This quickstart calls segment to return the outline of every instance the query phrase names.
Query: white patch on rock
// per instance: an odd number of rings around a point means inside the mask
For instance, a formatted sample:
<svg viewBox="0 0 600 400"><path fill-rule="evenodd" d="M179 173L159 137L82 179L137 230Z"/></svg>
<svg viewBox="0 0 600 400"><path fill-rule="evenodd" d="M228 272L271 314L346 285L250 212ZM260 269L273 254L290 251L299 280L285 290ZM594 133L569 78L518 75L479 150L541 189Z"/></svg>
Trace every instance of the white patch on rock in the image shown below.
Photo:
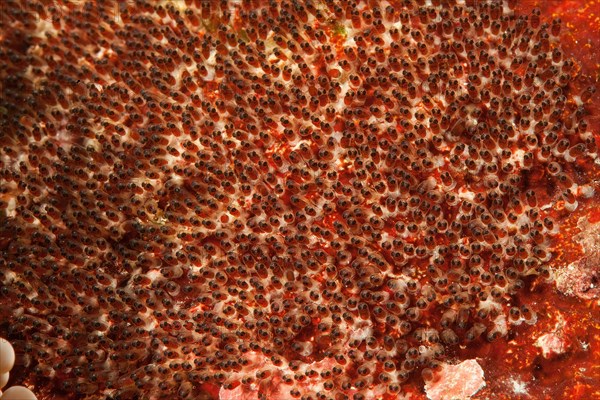
<svg viewBox="0 0 600 400"><path fill-rule="evenodd" d="M545 358L549 358L555 354L562 354L566 347L564 340L562 337L554 333L548 333L539 337L535 343L535 346L542 348L542 354Z"/></svg>
<svg viewBox="0 0 600 400"><path fill-rule="evenodd" d="M425 383L425 390L428 399L433 400L469 399L482 388L486 385L484 378L484 371L475 359L463 361L462 363L454 365L448 364L444 364L440 372L436 376L437 380Z"/></svg>
<svg viewBox="0 0 600 400"><path fill-rule="evenodd" d="M511 379L509 383L514 394L519 395L528 395L527 387L527 383L517 379Z"/></svg>

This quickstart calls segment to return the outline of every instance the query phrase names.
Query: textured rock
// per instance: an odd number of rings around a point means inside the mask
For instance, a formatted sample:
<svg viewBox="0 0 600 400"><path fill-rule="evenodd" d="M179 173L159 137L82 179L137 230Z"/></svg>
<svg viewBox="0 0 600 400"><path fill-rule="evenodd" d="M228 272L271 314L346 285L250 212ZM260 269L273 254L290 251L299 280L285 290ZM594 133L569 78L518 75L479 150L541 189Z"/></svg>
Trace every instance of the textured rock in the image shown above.
<svg viewBox="0 0 600 400"><path fill-rule="evenodd" d="M476 360L468 360L456 365L445 364L433 382L426 383L425 389L428 399L433 400L444 400L467 399L476 393L485 386L484 375L484 371Z"/></svg>
<svg viewBox="0 0 600 400"><path fill-rule="evenodd" d="M600 222L590 223L587 217L582 217L578 223L578 227L582 232L572 238L583 247L584 255L580 259L570 264L565 268L556 272L556 284L558 289L564 294L590 300L600 298Z"/></svg>

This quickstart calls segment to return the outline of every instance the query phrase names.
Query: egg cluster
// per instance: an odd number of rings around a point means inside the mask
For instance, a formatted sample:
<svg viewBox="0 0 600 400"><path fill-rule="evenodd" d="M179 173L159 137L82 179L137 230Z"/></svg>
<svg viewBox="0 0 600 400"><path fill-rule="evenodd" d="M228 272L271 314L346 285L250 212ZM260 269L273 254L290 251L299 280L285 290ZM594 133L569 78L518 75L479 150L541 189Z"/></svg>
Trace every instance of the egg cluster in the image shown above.
<svg viewBox="0 0 600 400"><path fill-rule="evenodd" d="M0 337L0 400L37 400L36 396L28 389L22 386L12 386L5 388L10 378L10 372L14 366L16 357L15 352L11 344L6 340Z"/></svg>
<svg viewBox="0 0 600 400"><path fill-rule="evenodd" d="M54 2L50 8L35 0L6 0L0 34L0 78L5 94L0 103L0 212L0 316L10 318L9 333L16 347L23 350L34 380L57 391L90 398L193 398L205 383L231 390L241 385L258 389L278 375L289 399L363 399L395 395L415 372L431 380L447 350L456 344L503 337L514 323L535 323L534 311L514 297L533 275L548 276L549 239L559 228L545 210L556 203L573 210L597 150L585 117L593 88L576 89L577 66L563 55L558 44L561 21L542 22L538 11L526 16L513 13L514 1L430 0L365 2L303 1Z"/></svg>

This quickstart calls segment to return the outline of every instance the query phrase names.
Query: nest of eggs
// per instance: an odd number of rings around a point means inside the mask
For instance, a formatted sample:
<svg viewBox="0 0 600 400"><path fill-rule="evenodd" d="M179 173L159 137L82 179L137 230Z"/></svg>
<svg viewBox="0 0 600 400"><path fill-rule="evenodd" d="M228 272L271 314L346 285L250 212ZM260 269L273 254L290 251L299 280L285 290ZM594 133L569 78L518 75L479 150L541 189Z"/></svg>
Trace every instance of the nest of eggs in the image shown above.
<svg viewBox="0 0 600 400"><path fill-rule="evenodd" d="M467 2L450 0L380 2L246 1L239 3L205 1L57 4L49 8L37 1L10 0L4 7L0 47L2 70L0 186L1 315L12 321L4 328L25 357L31 381L56 392L84 398L192 398L211 386L229 390L242 386L283 398L324 399L391 397L402 391L402 384L418 374L430 381L447 351L460 343L502 338L514 324L536 322L534 310L513 300L533 276L549 277L550 239L559 229L546 210L558 202L574 210L597 151L585 117L594 89L574 86L578 67L561 53L558 43L561 21L541 22L539 10L527 16L514 14L512 1Z"/></svg>

